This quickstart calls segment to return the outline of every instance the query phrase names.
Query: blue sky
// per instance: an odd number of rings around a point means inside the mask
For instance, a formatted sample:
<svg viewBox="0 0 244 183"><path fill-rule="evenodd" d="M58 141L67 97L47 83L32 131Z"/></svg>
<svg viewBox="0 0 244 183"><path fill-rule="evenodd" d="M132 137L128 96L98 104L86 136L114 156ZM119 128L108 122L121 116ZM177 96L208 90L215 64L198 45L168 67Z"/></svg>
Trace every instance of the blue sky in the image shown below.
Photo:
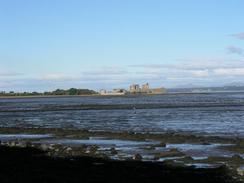
<svg viewBox="0 0 244 183"><path fill-rule="evenodd" d="M243 14L244 0L238 0L206 0L202 1L190 0L80 0L44 0L40 1L28 0L0 0L0 90L31 91L42 91L68 87L87 88L98 90L102 88L110 89L116 87L128 87L129 84L149 82L153 86L161 86L172 87L192 85L201 86L218 86L235 82L244 83L244 31Z"/></svg>

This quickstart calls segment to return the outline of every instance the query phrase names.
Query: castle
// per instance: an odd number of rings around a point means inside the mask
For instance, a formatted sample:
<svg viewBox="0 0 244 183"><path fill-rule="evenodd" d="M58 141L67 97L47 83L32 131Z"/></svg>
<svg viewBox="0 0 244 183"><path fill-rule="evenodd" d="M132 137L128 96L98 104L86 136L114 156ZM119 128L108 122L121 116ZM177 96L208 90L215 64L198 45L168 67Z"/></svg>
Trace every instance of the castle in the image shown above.
<svg viewBox="0 0 244 183"><path fill-rule="evenodd" d="M153 88L151 89L149 85L149 83L144 83L146 84L143 84L141 88L139 84L134 84L129 87L129 91L128 91L124 89L114 89L111 91L103 90L105 89L100 90L100 95L118 95L135 94L163 94L167 92L165 88L161 87L162 88Z"/></svg>

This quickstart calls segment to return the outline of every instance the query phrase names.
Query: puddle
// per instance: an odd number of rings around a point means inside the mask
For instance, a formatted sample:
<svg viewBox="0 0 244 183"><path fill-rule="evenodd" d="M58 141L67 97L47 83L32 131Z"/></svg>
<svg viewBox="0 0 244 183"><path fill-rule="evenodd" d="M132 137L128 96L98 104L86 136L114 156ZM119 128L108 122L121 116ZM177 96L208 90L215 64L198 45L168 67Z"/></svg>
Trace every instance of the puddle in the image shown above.
<svg viewBox="0 0 244 183"><path fill-rule="evenodd" d="M106 139L102 137L95 137L97 138L92 137L89 139L67 139L61 139L55 140L57 139L46 140L42 140L41 143L51 144L55 144L72 145L70 146L74 145L75 146L84 144L89 145L97 145L102 148L110 147L125 148L130 148L139 147L147 145L155 144L155 142L153 141L132 141L128 140L110 139Z"/></svg>
<svg viewBox="0 0 244 183"><path fill-rule="evenodd" d="M203 160L209 158L206 156L202 156L204 157L199 156L199 157L192 156L192 159L195 160Z"/></svg>
<svg viewBox="0 0 244 183"><path fill-rule="evenodd" d="M183 151L192 150L204 150L216 148L221 146L234 145L232 144L206 144L208 145L202 144L166 144L166 148L176 148Z"/></svg>
<svg viewBox="0 0 244 183"><path fill-rule="evenodd" d="M236 154L232 152L220 149L217 147L231 145L233 144L210 144L206 145L200 144L167 144L166 147L167 149L175 148L182 152L188 156L190 156L194 159L197 160L201 159L205 159L210 156L229 157L230 157Z"/></svg>
<svg viewBox="0 0 244 183"><path fill-rule="evenodd" d="M140 154L143 158L143 160L153 160L154 156L154 152L145 150L145 147L159 143L158 141L139 141L127 140L113 139L109 139L102 137L91 137L88 139L54 139L42 140L37 143L48 144L58 144L70 146L77 146L85 144L86 145L95 145L99 146L98 151L106 154L112 159L118 159L122 160L124 159L131 158L136 154ZM111 147L114 147L118 153L117 155L111 155L110 151Z"/></svg>
<svg viewBox="0 0 244 183"><path fill-rule="evenodd" d="M16 139L20 140L23 139L36 139L49 138L53 136L50 134L0 134L0 140L3 141L16 140Z"/></svg>
<svg viewBox="0 0 244 183"><path fill-rule="evenodd" d="M136 154L140 154L143 158L143 160L154 160L157 153L168 151L171 149L177 149L185 154L185 156L189 156L193 158L193 160L201 160L206 159L211 156L226 157L230 157L236 154L236 153L231 152L217 148L221 146L232 145L230 144L173 144L166 144L166 147L158 147L150 149L149 147L160 143L157 141L138 141L128 140L112 139L108 139L104 137L91 137L88 139L53 139L41 140L40 143L47 144L59 144L71 146L77 146L85 144L86 145L96 145L99 147L98 150L99 151L106 154L113 159L123 159L132 157ZM118 153L118 155L111 155L110 150L111 147L114 147ZM177 157L165 157L160 159L157 161L162 161L174 159L177 159ZM178 157L181 158L183 157Z"/></svg>
<svg viewBox="0 0 244 183"><path fill-rule="evenodd" d="M170 160L176 160L184 158L182 157L165 157L163 158L159 158L158 162L159 161L163 161Z"/></svg>
<svg viewBox="0 0 244 183"><path fill-rule="evenodd" d="M200 163L193 163L191 164L185 164L188 166L194 166L194 168L208 168L206 169L213 168L217 168L223 165L219 164L214 164Z"/></svg>

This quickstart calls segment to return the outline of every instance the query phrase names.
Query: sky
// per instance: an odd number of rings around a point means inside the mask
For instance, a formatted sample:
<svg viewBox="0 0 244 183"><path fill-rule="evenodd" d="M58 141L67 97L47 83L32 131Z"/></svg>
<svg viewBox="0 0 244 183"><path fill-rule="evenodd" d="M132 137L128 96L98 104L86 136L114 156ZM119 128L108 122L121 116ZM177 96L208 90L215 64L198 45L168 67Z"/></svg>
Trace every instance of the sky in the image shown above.
<svg viewBox="0 0 244 183"><path fill-rule="evenodd" d="M130 84L136 83L141 84L149 82L152 87L164 87L168 88L194 86L221 86L236 83L244 83L244 21L243 0L206 0L202 1L190 0L43 0L39 1L31 0L0 0L0 91L46 91L58 88L66 89L71 87L80 88L88 88L96 90L118 88L128 88Z"/></svg>

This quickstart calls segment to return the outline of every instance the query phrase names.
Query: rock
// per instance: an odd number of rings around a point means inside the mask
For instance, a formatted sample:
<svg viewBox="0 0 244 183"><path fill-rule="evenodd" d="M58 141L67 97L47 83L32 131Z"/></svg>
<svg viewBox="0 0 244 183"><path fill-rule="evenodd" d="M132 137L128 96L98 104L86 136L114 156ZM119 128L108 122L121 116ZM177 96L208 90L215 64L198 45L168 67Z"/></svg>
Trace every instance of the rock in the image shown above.
<svg viewBox="0 0 244 183"><path fill-rule="evenodd" d="M142 160L142 156L140 154L136 154L133 156L133 160L140 161Z"/></svg>
<svg viewBox="0 0 244 183"><path fill-rule="evenodd" d="M41 144L40 146L41 150L46 151L50 148L49 147L47 144Z"/></svg>
<svg viewBox="0 0 244 183"><path fill-rule="evenodd" d="M244 176L244 165L239 167L238 166L237 171L238 175L243 176Z"/></svg>
<svg viewBox="0 0 244 183"><path fill-rule="evenodd" d="M184 164L186 163L180 161L170 160L166 160L165 162L164 160L164 164L169 166L176 167L184 167L184 168L188 166Z"/></svg>
<svg viewBox="0 0 244 183"><path fill-rule="evenodd" d="M171 149L168 151L164 151L159 153L155 155L155 159L163 158L168 157L177 157L184 156L184 153L181 152L177 149Z"/></svg>
<svg viewBox="0 0 244 183"><path fill-rule="evenodd" d="M184 162L190 162L194 160L191 156L188 156L184 157L181 159L180 160Z"/></svg>
<svg viewBox="0 0 244 183"><path fill-rule="evenodd" d="M107 159L108 161L109 157L105 154L103 153L99 153L101 154L98 154L98 157L105 159Z"/></svg>
<svg viewBox="0 0 244 183"><path fill-rule="evenodd" d="M9 141L9 146L13 147L16 146L17 146L18 142L16 141L11 141L10 143Z"/></svg>
<svg viewBox="0 0 244 183"><path fill-rule="evenodd" d="M155 146L146 146L148 147L144 147L143 149L148 150L155 150Z"/></svg>
<svg viewBox="0 0 244 183"><path fill-rule="evenodd" d="M26 147L32 147L32 143L29 141L25 141L27 142L23 142L23 145Z"/></svg>
<svg viewBox="0 0 244 183"><path fill-rule="evenodd" d="M176 148L173 148L169 150L169 152L173 153L177 153L180 154L178 153L183 154L183 153Z"/></svg>
<svg viewBox="0 0 244 183"><path fill-rule="evenodd" d="M31 147L27 145L27 142L25 142L21 141L23 142L19 142L17 146L20 147L24 147L22 148L27 147Z"/></svg>
<svg viewBox="0 0 244 183"><path fill-rule="evenodd" d="M98 146L96 145L93 145L89 146L85 148L82 149L85 149L85 153L90 154L95 154L97 152L98 148Z"/></svg>
<svg viewBox="0 0 244 183"><path fill-rule="evenodd" d="M6 142L1 142L1 145L6 146L9 144Z"/></svg>
<svg viewBox="0 0 244 183"><path fill-rule="evenodd" d="M159 147L166 147L166 143L162 142L160 142Z"/></svg>
<svg viewBox="0 0 244 183"><path fill-rule="evenodd" d="M111 154L114 155L118 154L117 150L113 147L110 149Z"/></svg>
<svg viewBox="0 0 244 183"><path fill-rule="evenodd" d="M71 152L72 150L72 148L71 147L67 147L66 150L67 152Z"/></svg>
<svg viewBox="0 0 244 183"><path fill-rule="evenodd" d="M202 142L201 145L211 145L211 143L207 142Z"/></svg>
<svg viewBox="0 0 244 183"><path fill-rule="evenodd" d="M236 154L237 155L233 155L232 158L232 160L237 161L242 161L243 160L241 156Z"/></svg>
<svg viewBox="0 0 244 183"><path fill-rule="evenodd" d="M166 147L166 143L162 142L158 143L160 144L155 144L151 146L153 147Z"/></svg>
<svg viewBox="0 0 244 183"><path fill-rule="evenodd" d="M55 149L55 144L49 144L48 149L53 150Z"/></svg>
<svg viewBox="0 0 244 183"><path fill-rule="evenodd" d="M93 145L89 147L89 152L93 154L95 154L97 152L98 148L98 146L94 145Z"/></svg>
<svg viewBox="0 0 244 183"><path fill-rule="evenodd" d="M55 150L59 150L63 148L64 147L60 144L57 144L53 145L53 147Z"/></svg>

